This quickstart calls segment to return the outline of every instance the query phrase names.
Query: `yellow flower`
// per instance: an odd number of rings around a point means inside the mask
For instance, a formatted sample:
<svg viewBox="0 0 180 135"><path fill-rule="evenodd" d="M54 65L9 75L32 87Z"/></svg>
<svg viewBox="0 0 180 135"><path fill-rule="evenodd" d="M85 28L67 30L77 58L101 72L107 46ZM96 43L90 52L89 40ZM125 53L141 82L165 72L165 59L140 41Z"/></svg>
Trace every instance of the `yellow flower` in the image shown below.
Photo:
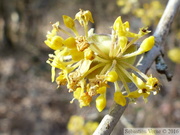
<svg viewBox="0 0 180 135"><path fill-rule="evenodd" d="M131 37L136 37L137 35L137 34L130 32L129 33L129 29L130 25L129 27L129 22L127 22L123 23L121 19L121 17L118 17L115 21L113 25L113 29L116 31L117 31L118 36Z"/></svg>
<svg viewBox="0 0 180 135"><path fill-rule="evenodd" d="M141 28L138 33L130 32L130 27L129 22L123 22L120 16L115 21L112 27L112 35L104 34L96 34L93 29L88 29L88 22L94 22L92 15L90 11L85 11L80 9L80 11L76 14L74 19L68 16L64 15L63 18L64 24L66 28L71 30L70 32L64 29L57 23L53 24L53 28L52 32L48 32L47 36L47 40L45 42L49 47L55 50L54 54L50 54L47 63L51 65L52 81L56 80L58 86L63 85L67 85L69 92L73 92L73 97L71 104L74 100L78 100L80 107L86 106L90 105L94 98L96 102L96 108L100 113L106 106L106 93L109 87L108 83L114 83L115 90L114 91L114 101L120 105L125 106L126 104L126 98L136 99L142 96L146 101L151 92L157 93L159 89L159 84L157 79L151 76L146 75L133 66L136 56L148 51L153 47L154 43L154 37L150 36L143 41L139 48L134 44L138 39L150 32L147 28ZM136 92L131 92L128 86L129 81L135 84L137 88ZM84 30L84 34L79 34L76 27L76 19ZM68 36L63 39L59 36L57 32L61 32ZM124 86L125 91L121 91L121 86Z"/></svg>
<svg viewBox="0 0 180 135"><path fill-rule="evenodd" d="M83 117L78 116L75 115L71 116L71 117L69 121L67 126L69 131L74 132L72 133L76 133L80 131L83 127L85 122L84 121Z"/></svg>
<svg viewBox="0 0 180 135"><path fill-rule="evenodd" d="M63 38L57 35L57 29L54 27L52 31L50 33L49 31L46 37L47 37L47 40L44 41L46 45L50 47L51 49L56 50L61 49L63 43L61 43L65 40ZM58 22L54 25L58 26L59 24L59 22Z"/></svg>
<svg viewBox="0 0 180 135"><path fill-rule="evenodd" d="M146 103L148 101L147 98L150 94L152 92L155 96L159 91L159 83L157 79L157 78L152 77L152 75L149 77L145 77L144 79L146 80L144 81L138 77L134 74L132 74L134 84L136 85L138 89L135 91L129 93L126 97L132 98L136 98L135 99L140 97L142 96Z"/></svg>
<svg viewBox="0 0 180 135"><path fill-rule="evenodd" d="M79 101L80 103L80 107L87 106L89 105L92 99L92 97L86 92L87 93L84 93L80 96Z"/></svg>
<svg viewBox="0 0 180 135"><path fill-rule="evenodd" d="M87 135L92 135L98 126L100 124L97 122L89 121L84 125L86 126L84 126L87 133Z"/></svg>
<svg viewBox="0 0 180 135"><path fill-rule="evenodd" d="M95 131L99 124L98 122L90 121L86 122L82 116L72 115L74 116L71 116L67 126L68 131L69 131L74 135L92 135L94 131Z"/></svg>
<svg viewBox="0 0 180 135"><path fill-rule="evenodd" d="M94 22L91 12L89 10L83 11L81 8L80 11L76 14L75 19L77 19L82 26L87 25L88 25L88 23L89 21L93 23L94 23Z"/></svg>
<svg viewBox="0 0 180 135"><path fill-rule="evenodd" d="M180 63L180 48L174 48L168 51L168 56L172 61L176 63Z"/></svg>

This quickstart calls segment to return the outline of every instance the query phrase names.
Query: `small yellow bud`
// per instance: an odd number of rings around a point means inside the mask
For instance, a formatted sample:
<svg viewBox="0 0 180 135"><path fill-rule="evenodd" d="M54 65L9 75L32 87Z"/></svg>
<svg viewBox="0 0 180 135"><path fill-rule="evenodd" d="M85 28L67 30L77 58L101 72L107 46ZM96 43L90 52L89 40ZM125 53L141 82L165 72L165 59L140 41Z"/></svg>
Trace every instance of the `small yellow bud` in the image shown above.
<svg viewBox="0 0 180 135"><path fill-rule="evenodd" d="M154 36L149 36L151 37L146 38L141 44L139 49L137 50L141 53L143 53L148 51L152 49L155 43L155 39Z"/></svg>
<svg viewBox="0 0 180 135"><path fill-rule="evenodd" d="M106 104L106 99L105 94L103 94L99 95L96 99L96 107L99 112L100 112L105 108Z"/></svg>
<svg viewBox="0 0 180 135"><path fill-rule="evenodd" d="M60 49L62 47L62 43L64 39L62 37L58 36L55 36L49 39L44 41L46 45L50 47L51 49L56 50Z"/></svg>
<svg viewBox="0 0 180 135"><path fill-rule="evenodd" d="M63 19L65 26L71 29L74 29L75 24L73 19L71 17L64 15L63 14Z"/></svg>
<svg viewBox="0 0 180 135"><path fill-rule="evenodd" d="M107 76L106 79L106 80L110 82L114 82L118 80L118 73L117 75L116 71L110 71Z"/></svg>
<svg viewBox="0 0 180 135"><path fill-rule="evenodd" d="M76 46L75 38L71 37L67 38L66 40L64 40L63 44L69 48L75 48Z"/></svg>
<svg viewBox="0 0 180 135"><path fill-rule="evenodd" d="M114 101L118 104L122 106L125 106L126 104L126 100L122 93L118 91L114 93Z"/></svg>

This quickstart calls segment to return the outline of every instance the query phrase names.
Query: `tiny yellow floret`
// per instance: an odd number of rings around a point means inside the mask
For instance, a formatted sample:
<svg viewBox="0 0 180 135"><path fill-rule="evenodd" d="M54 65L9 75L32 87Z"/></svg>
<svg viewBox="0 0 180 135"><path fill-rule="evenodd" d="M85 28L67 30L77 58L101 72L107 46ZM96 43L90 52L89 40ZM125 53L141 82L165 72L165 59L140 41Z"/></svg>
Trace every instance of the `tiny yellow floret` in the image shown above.
<svg viewBox="0 0 180 135"><path fill-rule="evenodd" d="M114 82L118 80L118 75L116 71L110 71L107 76L106 79L106 80L110 82Z"/></svg>
<svg viewBox="0 0 180 135"><path fill-rule="evenodd" d="M126 100L122 93L118 91L114 93L114 101L118 104L122 106L125 106L126 104Z"/></svg>
<svg viewBox="0 0 180 135"><path fill-rule="evenodd" d="M152 49L155 43L155 39L154 36L151 36L147 38L142 42L138 51L142 53L146 52Z"/></svg>
<svg viewBox="0 0 180 135"><path fill-rule="evenodd" d="M75 16L75 20L76 18L82 26L87 25L88 25L88 23L89 21L93 23L94 23L94 22L91 12L89 10L85 10L85 11L81 9L80 10Z"/></svg>
<svg viewBox="0 0 180 135"><path fill-rule="evenodd" d="M56 50L60 49L62 46L63 38L59 36L55 36L49 39L44 41L46 45L50 47L51 49Z"/></svg>
<svg viewBox="0 0 180 135"><path fill-rule="evenodd" d="M99 112L100 112L105 108L106 104L106 98L104 94L99 95L96 99L96 107Z"/></svg>
<svg viewBox="0 0 180 135"><path fill-rule="evenodd" d="M71 29L74 29L75 24L73 19L71 17L64 15L63 14L63 19L65 26Z"/></svg>
<svg viewBox="0 0 180 135"><path fill-rule="evenodd" d="M79 100L80 104L80 107L87 106L89 105L92 99L93 98L89 95L88 95L87 91L86 93L84 93L80 96Z"/></svg>

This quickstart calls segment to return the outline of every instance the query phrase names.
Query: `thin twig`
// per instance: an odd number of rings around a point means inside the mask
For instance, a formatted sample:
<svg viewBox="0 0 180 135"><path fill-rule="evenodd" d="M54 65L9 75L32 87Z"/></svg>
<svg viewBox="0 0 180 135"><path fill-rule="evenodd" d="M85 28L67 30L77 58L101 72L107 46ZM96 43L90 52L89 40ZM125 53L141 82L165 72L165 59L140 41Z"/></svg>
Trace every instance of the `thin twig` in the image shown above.
<svg viewBox="0 0 180 135"><path fill-rule="evenodd" d="M154 48L150 51L144 55L143 59L140 60L137 66L139 70L140 70L145 73L146 73L151 66L152 64L159 55L161 55L161 46L164 45L165 40L167 37L170 27L175 15L177 12L180 5L180 0L169 0L163 15L160 21L154 34L156 41ZM127 105L123 107L115 103L114 104L110 109L109 114L105 115L101 122L96 130L93 135L110 135L115 126L119 120L119 119L125 110L127 106ZM135 87L134 86L131 90L135 89Z"/></svg>

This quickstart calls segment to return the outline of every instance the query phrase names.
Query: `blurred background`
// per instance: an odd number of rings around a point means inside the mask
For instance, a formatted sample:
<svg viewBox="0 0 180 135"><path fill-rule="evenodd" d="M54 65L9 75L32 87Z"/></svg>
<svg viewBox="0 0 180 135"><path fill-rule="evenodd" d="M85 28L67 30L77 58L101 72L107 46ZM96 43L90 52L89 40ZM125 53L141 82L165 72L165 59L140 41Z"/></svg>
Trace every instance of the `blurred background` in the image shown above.
<svg viewBox="0 0 180 135"><path fill-rule="evenodd" d="M110 27L118 16L122 16L122 22L129 21L131 26L131 31L138 33L139 27L149 26L152 32L154 31L167 3L167 0L80 0L0 0L0 135L63 135L70 134L67 129L67 123L72 115L80 115L87 121L91 120L99 123L101 119L107 112L109 107L113 104L111 91L109 92L108 101L106 109L101 114L96 110L94 102L90 107L85 107L81 109L76 101L72 104L69 103L74 96L64 87L57 88L57 83L51 83L51 67L46 62L49 53L54 53L44 43L47 31L52 29L50 22L54 23L58 21L62 22L62 15L70 15L73 19L75 14L81 8L85 10L87 9L91 11L95 22L92 26L96 29L96 33L111 33ZM156 72L155 65L148 71L159 79L161 84L161 90L159 94L155 96L151 96L148 103L144 103L142 100L138 100L137 104L133 104L129 105L125 112L122 120L117 125L113 133L115 135L123 130L124 127L180 127L180 121L180 64L171 61L167 56L168 50L176 47L180 47L180 20L179 16L180 12L178 12L169 35L166 40L164 51L164 58L169 67L169 71L174 75L172 81L168 82L165 76Z"/></svg>

